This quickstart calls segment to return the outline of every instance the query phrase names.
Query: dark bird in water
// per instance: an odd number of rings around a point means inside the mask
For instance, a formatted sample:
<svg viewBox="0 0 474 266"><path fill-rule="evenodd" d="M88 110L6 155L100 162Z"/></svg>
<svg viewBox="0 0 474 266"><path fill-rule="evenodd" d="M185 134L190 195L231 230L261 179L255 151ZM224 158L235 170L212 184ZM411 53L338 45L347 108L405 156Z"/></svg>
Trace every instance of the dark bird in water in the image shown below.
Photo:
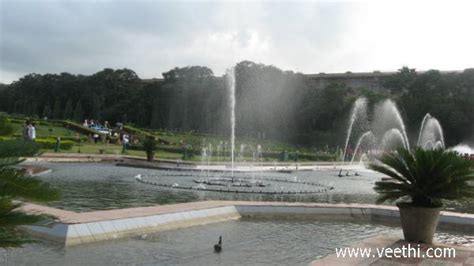
<svg viewBox="0 0 474 266"><path fill-rule="evenodd" d="M356 172L355 171L355 176L359 176L360 175Z"/></svg>
<svg viewBox="0 0 474 266"><path fill-rule="evenodd" d="M219 237L219 241L218 243L214 245L214 251L218 253L221 252L222 248L222 236Z"/></svg>
<svg viewBox="0 0 474 266"><path fill-rule="evenodd" d="M349 171L347 171L346 174L346 176L349 176Z"/></svg>
<svg viewBox="0 0 474 266"><path fill-rule="evenodd" d="M342 177L342 169L340 169L338 176L341 177Z"/></svg>

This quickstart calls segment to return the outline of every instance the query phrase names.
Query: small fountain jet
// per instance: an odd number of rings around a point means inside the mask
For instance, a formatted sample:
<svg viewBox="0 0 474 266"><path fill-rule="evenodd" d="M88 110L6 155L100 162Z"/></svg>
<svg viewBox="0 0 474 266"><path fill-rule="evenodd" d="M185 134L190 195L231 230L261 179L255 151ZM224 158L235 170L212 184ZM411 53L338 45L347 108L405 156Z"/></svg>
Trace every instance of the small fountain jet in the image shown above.
<svg viewBox="0 0 474 266"><path fill-rule="evenodd" d="M214 250L216 253L220 253L222 250L222 236L219 236L219 241L218 243L214 245Z"/></svg>

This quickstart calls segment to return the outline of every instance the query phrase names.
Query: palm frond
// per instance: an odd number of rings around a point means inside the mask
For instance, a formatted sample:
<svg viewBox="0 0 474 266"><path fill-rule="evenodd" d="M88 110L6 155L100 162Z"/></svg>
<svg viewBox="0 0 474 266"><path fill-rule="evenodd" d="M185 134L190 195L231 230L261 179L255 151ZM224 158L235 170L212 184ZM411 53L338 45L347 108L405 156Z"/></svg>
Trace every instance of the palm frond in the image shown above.
<svg viewBox="0 0 474 266"><path fill-rule="evenodd" d="M442 150L425 150L418 148L413 151L402 149L397 150L397 152L383 155L378 162L370 165L370 169L381 173L388 176L394 180L393 182L376 182L374 189L380 194L376 203L381 203L385 201L393 201L406 196L410 196L414 204L419 204L426 205L427 203L436 204L444 199L451 200L470 198L474 197L474 171L471 163L459 157L456 153Z"/></svg>

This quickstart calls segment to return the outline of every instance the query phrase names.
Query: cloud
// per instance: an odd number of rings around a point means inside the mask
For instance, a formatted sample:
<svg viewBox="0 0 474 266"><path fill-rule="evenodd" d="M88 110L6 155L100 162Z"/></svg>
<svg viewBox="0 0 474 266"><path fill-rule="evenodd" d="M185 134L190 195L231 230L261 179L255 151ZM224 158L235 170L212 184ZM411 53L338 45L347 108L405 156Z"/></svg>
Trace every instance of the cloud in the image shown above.
<svg viewBox="0 0 474 266"><path fill-rule="evenodd" d="M28 73L51 73L65 72L91 74L106 67L119 68L127 67L133 69L143 78L160 77L161 73L176 66L203 65L211 67L218 76L230 66L241 60L249 60L275 65L281 68L309 73L326 72L393 70L405 65L422 69L459 69L472 67L474 39L470 27L474 22L474 16L468 13L474 9L474 5L468 2L452 4L447 3L367 2L294 2L266 1L219 2L183 1L174 2L158 1L110 1L100 0L72 1L48 0L42 1L0 0L0 82L8 83Z"/></svg>

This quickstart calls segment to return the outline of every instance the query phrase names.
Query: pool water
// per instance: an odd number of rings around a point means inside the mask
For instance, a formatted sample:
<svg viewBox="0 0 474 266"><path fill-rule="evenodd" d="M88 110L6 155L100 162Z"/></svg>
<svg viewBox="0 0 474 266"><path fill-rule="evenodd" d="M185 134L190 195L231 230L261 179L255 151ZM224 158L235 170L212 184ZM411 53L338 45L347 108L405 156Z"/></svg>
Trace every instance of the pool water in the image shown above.
<svg viewBox="0 0 474 266"><path fill-rule="evenodd" d="M86 211L124 208L207 200L240 200L306 202L327 202L331 203L346 202L373 203L376 196L372 189L375 181L380 178L375 174L368 172L357 176L338 178L338 170L326 170L294 173L290 174L280 173L266 173L256 174L270 179L293 180L315 182L325 187L334 188L321 193L298 195L273 195L230 193L176 189L153 186L137 182L134 177L139 174L150 180L170 184L177 183L191 186L196 185L193 180L199 178L207 178L207 172L186 172L166 171L125 167L119 167L112 164L82 163L42 163L41 165L52 169L52 172L38 177L61 189L63 198L59 201L47 203L52 206L69 210L82 212ZM291 189L287 183L281 183L270 188L285 191ZM220 177L229 174L223 173L211 173L211 177ZM305 190L305 185L297 185L293 190ZM236 177L245 175L236 173ZM255 176L256 180L260 176Z"/></svg>
<svg viewBox="0 0 474 266"><path fill-rule="evenodd" d="M235 173L236 177L257 179L288 180L302 182L311 182L319 184L325 188L333 188L320 193L290 195L280 194L272 195L217 192L168 188L144 184L137 182L134 177L139 174L145 178L160 183L172 184L176 183L186 186L195 186L194 180L199 179L228 177L230 173L219 173L172 171L119 167L109 163L38 163L38 165L50 168L52 172L38 177L62 189L63 195L60 201L47 203L51 206L79 212L147 206L159 204L167 204L209 200L241 200L264 201L309 202L334 203L375 203L376 195L373 189L375 182L380 180L382 176L377 173L363 169L358 169L359 176L348 176L338 177L339 169L322 169L315 171L301 171L293 173L284 173L270 172L243 174ZM286 191L291 190L295 191L308 189L304 184L272 183L270 189ZM466 203L448 203L446 209L457 211L474 213L474 206L471 201Z"/></svg>
<svg viewBox="0 0 474 266"><path fill-rule="evenodd" d="M334 252L335 248L352 245L363 239L380 234L395 233L400 233L399 230L386 226L373 224L330 221L325 222L292 220L241 219L241 220L224 222L170 231L113 241L95 243L65 248L49 242L44 243L30 244L20 249L1 250L4 260L11 265L158 265L306 265L317 258ZM214 253L213 246L217 241L220 235L223 239L223 251L218 254Z"/></svg>
<svg viewBox="0 0 474 266"><path fill-rule="evenodd" d="M111 241L94 243L68 247L62 247L57 244L49 242L30 244L18 249L0 250L0 265L2 257L5 265L306 265L313 260L335 252L335 248L352 246L364 239L375 236L393 234L401 237L401 229L378 224L358 222L299 220L277 220L244 218L239 220L204 225ZM446 241L454 239L463 239L462 235L457 235L446 233L439 233L436 237L438 241ZM214 253L213 246L218 240L219 236L223 237L222 252L218 254Z"/></svg>

